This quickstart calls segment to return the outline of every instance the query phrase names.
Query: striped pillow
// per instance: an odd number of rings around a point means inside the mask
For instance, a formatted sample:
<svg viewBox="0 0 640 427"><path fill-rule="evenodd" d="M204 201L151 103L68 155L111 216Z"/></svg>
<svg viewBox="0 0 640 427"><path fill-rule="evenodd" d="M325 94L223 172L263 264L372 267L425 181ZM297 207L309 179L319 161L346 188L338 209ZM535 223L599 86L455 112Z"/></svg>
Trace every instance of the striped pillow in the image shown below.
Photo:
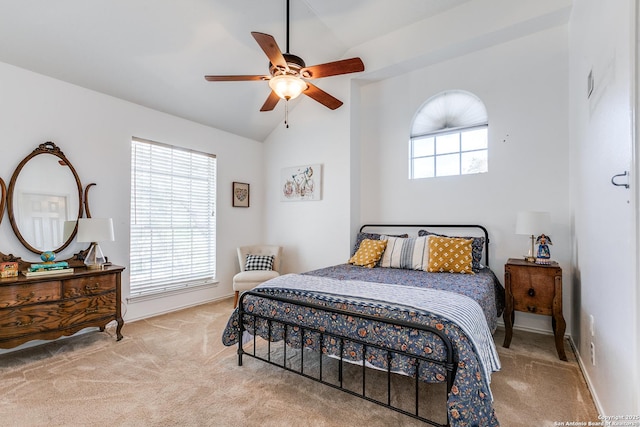
<svg viewBox="0 0 640 427"><path fill-rule="evenodd" d="M429 263L429 253L428 236L421 236L423 237L408 238L387 237L387 246L380 263L380 267L420 270L427 270Z"/></svg>

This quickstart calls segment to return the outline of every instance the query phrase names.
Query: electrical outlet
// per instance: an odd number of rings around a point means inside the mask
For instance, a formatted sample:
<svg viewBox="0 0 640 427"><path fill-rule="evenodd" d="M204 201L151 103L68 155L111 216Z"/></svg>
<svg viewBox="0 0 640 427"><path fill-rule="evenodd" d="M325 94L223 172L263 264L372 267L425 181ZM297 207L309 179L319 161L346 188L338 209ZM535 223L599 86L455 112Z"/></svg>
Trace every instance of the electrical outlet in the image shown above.
<svg viewBox="0 0 640 427"><path fill-rule="evenodd" d="M590 354L592 366L596 366L595 351L595 345L592 341L590 344Z"/></svg>
<svg viewBox="0 0 640 427"><path fill-rule="evenodd" d="M589 316L590 322L590 329L591 337L594 337L595 335L595 323L594 316L592 315Z"/></svg>

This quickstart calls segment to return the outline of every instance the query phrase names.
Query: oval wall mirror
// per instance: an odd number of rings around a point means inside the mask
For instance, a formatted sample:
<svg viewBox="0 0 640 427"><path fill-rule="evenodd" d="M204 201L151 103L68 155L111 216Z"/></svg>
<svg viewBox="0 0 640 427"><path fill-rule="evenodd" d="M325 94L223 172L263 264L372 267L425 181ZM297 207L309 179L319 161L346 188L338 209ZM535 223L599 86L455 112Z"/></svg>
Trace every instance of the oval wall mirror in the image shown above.
<svg viewBox="0 0 640 427"><path fill-rule="evenodd" d="M52 141L40 145L19 163L11 178L6 195L9 220L16 236L25 247L32 252L40 254L45 251L59 252L70 244L76 232L75 224L78 218L82 217L83 210L81 182L74 168L60 149Z"/></svg>

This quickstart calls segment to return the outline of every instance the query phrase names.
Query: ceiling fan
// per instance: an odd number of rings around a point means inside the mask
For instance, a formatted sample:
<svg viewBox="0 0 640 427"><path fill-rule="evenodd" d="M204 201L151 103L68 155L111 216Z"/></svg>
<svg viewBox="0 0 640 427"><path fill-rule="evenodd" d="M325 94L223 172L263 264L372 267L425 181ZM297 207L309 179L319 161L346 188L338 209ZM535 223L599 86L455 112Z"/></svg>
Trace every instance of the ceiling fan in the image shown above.
<svg viewBox="0 0 640 427"><path fill-rule="evenodd" d="M311 66L307 66L302 58L289 53L289 0L286 2L286 53L282 53L273 36L258 32L251 33L270 61L269 66L269 75L208 75L204 77L208 81L267 81L272 91L259 111L272 111L281 98L287 101L295 98L302 93L333 110L341 106L343 102L312 84L308 80L344 74L364 71L364 64L360 58L352 58Z"/></svg>

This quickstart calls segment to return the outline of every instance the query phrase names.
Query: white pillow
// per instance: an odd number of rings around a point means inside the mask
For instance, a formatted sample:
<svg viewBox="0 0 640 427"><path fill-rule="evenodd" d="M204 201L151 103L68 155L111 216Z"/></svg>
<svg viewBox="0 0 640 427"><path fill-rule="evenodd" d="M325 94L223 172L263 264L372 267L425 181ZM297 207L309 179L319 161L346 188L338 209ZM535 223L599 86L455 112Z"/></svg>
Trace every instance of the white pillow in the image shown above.
<svg viewBox="0 0 640 427"><path fill-rule="evenodd" d="M429 265L429 236L421 236L413 238L399 238L390 236L386 238L387 240L387 246L380 262L380 267L420 270L426 271Z"/></svg>

